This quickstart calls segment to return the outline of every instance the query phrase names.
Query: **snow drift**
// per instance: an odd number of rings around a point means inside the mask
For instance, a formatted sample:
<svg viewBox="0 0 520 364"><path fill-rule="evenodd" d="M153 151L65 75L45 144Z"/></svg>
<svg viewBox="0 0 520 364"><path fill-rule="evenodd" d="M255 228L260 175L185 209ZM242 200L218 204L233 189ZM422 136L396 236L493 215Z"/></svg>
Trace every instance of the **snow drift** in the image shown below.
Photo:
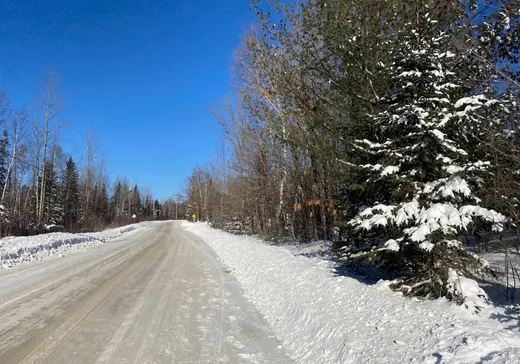
<svg viewBox="0 0 520 364"><path fill-rule="evenodd" d="M143 226L143 222L118 228L98 232L81 234L63 233L54 233L44 234L26 237L6 237L0 240L0 269L12 266L29 261L41 260L47 257L52 256L62 255L72 250L82 249L91 246L101 244L128 234Z"/></svg>
<svg viewBox="0 0 520 364"><path fill-rule="evenodd" d="M488 362L517 363L520 346L520 334L518 330L518 318L505 315L504 310L487 305L478 315L445 299L430 300L408 299L388 288L389 282L380 282L375 285L367 285L354 278L333 275L331 263L321 259L295 256L296 250L270 246L256 238L233 235L213 229L203 224L182 223L185 229L199 236L214 249L219 257L229 268L245 291L246 297L252 301L268 322L290 356L298 363L328 364L337 363L390 363L413 362L438 363L467 363ZM463 290L466 285L459 284L456 288ZM490 317L502 317L495 320Z"/></svg>

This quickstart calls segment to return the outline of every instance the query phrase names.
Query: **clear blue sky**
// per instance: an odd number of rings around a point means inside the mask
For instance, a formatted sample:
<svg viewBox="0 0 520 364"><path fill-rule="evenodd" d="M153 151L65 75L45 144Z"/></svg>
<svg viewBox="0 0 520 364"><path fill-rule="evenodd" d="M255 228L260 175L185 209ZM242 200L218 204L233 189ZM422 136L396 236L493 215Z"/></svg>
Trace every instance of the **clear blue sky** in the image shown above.
<svg viewBox="0 0 520 364"><path fill-rule="evenodd" d="M162 199L178 191L195 165L203 163L209 159L216 144L218 128L208 109L222 100L231 90L230 77L234 51L252 21L246 0L173 0L169 1L111 0L92 1L80 0L0 0L0 85L5 88L15 105L27 105L35 100L34 91L40 89L44 74L51 67L60 75L64 106L63 116L70 126L63 134L63 144L66 153L81 154L88 131L92 129L106 152L111 177L124 176L151 190L154 195Z"/></svg>

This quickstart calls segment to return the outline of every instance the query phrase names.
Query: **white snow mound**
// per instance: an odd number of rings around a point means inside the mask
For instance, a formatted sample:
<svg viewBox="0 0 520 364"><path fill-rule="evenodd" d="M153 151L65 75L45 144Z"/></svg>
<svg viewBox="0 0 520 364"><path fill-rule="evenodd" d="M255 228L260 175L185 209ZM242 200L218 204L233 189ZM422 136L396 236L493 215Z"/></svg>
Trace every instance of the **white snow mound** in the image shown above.
<svg viewBox="0 0 520 364"><path fill-rule="evenodd" d="M51 256L62 256L69 251L81 249L91 246L101 244L128 234L143 226L142 223L138 223L118 228L111 229L100 232L79 234L65 233L51 233L25 237L7 237L0 239L0 269L6 268L26 262L41 260Z"/></svg>

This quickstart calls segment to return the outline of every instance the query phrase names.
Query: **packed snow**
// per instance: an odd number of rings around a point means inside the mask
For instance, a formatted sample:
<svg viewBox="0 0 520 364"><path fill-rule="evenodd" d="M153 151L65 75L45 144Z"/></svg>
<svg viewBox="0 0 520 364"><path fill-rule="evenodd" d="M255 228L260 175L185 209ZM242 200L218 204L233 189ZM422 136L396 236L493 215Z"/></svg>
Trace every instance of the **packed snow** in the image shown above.
<svg viewBox="0 0 520 364"><path fill-rule="evenodd" d="M381 173L381 176L384 176L394 174L398 172L399 172L400 168L397 166L386 166Z"/></svg>
<svg viewBox="0 0 520 364"><path fill-rule="evenodd" d="M182 222L183 226L189 231L199 236L210 245L240 283L246 295L264 316L287 351L296 363L330 364L335 363L398 363L411 362L440 363L517 363L520 352L520 317L503 308L495 307L485 301L482 290L470 280L462 279L451 271L451 289L455 292L462 292L469 304L478 303L479 311L460 306L446 299L430 300L410 299L390 290L388 281L381 281L374 285L364 283L359 278L334 274L334 263L315 251L327 248L323 244L300 250L295 246L287 247L272 246L254 237L232 235L209 227L205 224ZM389 242L388 248L395 248L395 244Z"/></svg>
<svg viewBox="0 0 520 364"><path fill-rule="evenodd" d="M82 249L91 246L105 243L128 234L144 226L142 222L118 228L111 229L100 232L71 234L73 233L51 233L25 237L7 237L0 239L0 269L14 266L25 262L41 260L53 256L63 256L71 251Z"/></svg>
<svg viewBox="0 0 520 364"><path fill-rule="evenodd" d="M400 249L399 242L394 239L389 239L384 245L384 249L392 251L399 251Z"/></svg>

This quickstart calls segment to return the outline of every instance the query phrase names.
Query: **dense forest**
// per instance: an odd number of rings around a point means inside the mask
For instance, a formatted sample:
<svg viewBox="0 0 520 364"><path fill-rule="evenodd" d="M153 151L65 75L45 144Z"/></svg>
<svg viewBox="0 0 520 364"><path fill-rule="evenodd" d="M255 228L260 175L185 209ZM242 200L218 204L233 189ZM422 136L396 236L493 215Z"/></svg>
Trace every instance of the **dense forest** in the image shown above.
<svg viewBox="0 0 520 364"><path fill-rule="evenodd" d="M301 242L319 239L335 240L338 254L346 263L368 262L401 279L393 287L410 295L452 295L447 281L451 271L470 277L486 274L486 267L468 248L468 237L483 247L491 238L512 234L518 229L520 152L518 134L520 83L519 53L520 41L520 2L516 0L410 0L310 0L299 2L268 1L268 6L255 0L250 3L257 20L236 52L234 96L213 111L223 131L222 144L211 161L194 169L187 186L189 213L233 232L255 234L268 238L290 238Z"/></svg>
<svg viewBox="0 0 520 364"><path fill-rule="evenodd" d="M111 181L107 169L107 161L98 142L92 133L85 139L85 155L75 156L67 155L60 145L60 137L66 125L64 121L61 98L57 77L51 71L45 79L42 93L36 98L37 102L25 108L17 109L12 105L6 92L0 89L0 126L2 133L0 140L0 230L1 236L12 235L28 235L52 231L84 231L99 230L109 226L119 226L144 220L176 218L179 213L178 208L181 201L177 197L161 203L146 189L131 182L126 177Z"/></svg>

